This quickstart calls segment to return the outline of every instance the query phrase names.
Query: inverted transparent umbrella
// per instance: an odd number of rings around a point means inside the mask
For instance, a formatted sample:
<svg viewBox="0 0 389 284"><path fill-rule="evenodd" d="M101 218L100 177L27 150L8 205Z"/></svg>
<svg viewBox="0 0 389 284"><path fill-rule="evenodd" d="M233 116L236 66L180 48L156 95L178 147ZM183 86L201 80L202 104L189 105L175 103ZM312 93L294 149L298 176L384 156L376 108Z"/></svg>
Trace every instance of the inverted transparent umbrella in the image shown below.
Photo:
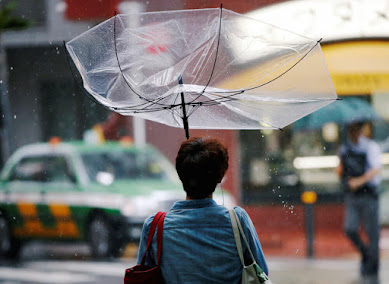
<svg viewBox="0 0 389 284"><path fill-rule="evenodd" d="M337 97L324 60L319 41L310 39L228 10L219 8L157 12L123 15L117 15L96 26L65 44L68 51L83 79L83 87L93 98L106 107L123 115L130 115L140 117L175 127L185 128L187 137L189 137L189 128L198 129L281 129L293 122L333 102ZM134 18L139 19L139 24L132 25Z"/></svg>

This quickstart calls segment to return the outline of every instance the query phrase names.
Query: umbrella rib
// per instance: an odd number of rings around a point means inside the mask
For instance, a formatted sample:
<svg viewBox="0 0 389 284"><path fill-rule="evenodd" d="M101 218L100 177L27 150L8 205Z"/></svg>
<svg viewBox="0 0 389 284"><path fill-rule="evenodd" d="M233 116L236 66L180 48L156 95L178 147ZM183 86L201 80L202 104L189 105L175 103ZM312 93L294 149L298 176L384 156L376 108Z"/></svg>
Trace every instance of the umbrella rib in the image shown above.
<svg viewBox="0 0 389 284"><path fill-rule="evenodd" d="M257 99L257 101L268 102L281 102L294 103L292 102L301 103L307 103L311 102L340 100L342 99L336 98L327 98L307 99L285 98L279 98L265 97L262 99ZM228 96L217 98L199 102L193 102L190 104L207 104L211 103L211 104L235 100L235 101L242 100L242 98L239 98L233 97L244 93L244 91L241 91L234 94L232 94ZM208 93L216 96L220 93Z"/></svg>
<svg viewBox="0 0 389 284"><path fill-rule="evenodd" d="M147 108L152 106L153 104L153 102L145 102L143 103L138 105L128 106L121 107L117 107L113 106L109 108L111 109L118 110L130 110L137 111L148 110ZM164 106L162 105L159 107L160 108L155 110L165 109L168 109L168 106ZM159 100L161 100L164 98L160 98L155 101ZM142 108L141 108L142 106L146 106Z"/></svg>
<svg viewBox="0 0 389 284"><path fill-rule="evenodd" d="M152 103L159 104L154 101L156 100L150 100L136 92L131 86L130 84L125 77L122 69L117 51L117 47L116 30L116 21L117 15L115 15L114 20L114 26L113 24L114 32L114 41L115 53L119 69L122 76L127 85L133 93L135 93L139 98L144 100L150 103ZM162 103L161 105L163 105Z"/></svg>
<svg viewBox="0 0 389 284"><path fill-rule="evenodd" d="M255 121L257 121L261 123L269 125L271 128L280 130L282 131L283 129L261 119L257 119L249 118ZM199 105L193 109L188 117L194 113L195 111L199 109L200 105ZM222 105L228 109L230 108L222 102L221 103L217 103ZM208 104L210 105L204 105L204 107L207 106L212 106L212 104ZM244 115L238 112L238 114L243 115L241 116L248 117ZM249 107L251 106L246 106Z"/></svg>
<svg viewBox="0 0 389 284"><path fill-rule="evenodd" d="M222 4L221 2L220 8L219 25L218 34L218 38L216 48L215 58L214 61L209 79L203 90L196 98L192 100L192 102L196 100L200 97L202 96L206 89L209 85L212 79L216 65L219 50L221 33L222 12Z"/></svg>
<svg viewBox="0 0 389 284"><path fill-rule="evenodd" d="M254 87L243 89L240 91L247 91L252 90L263 87L264 86L278 79L287 73L303 60L308 54L310 54L313 49L320 43L322 39L319 39L314 46L295 63L289 68L283 72L279 75L272 79L264 83ZM214 92L217 93L227 93L236 92L237 90L233 91L219 92Z"/></svg>
<svg viewBox="0 0 389 284"><path fill-rule="evenodd" d="M271 128L280 130L282 131L283 129L261 119L255 119L249 118L260 123L262 123L270 126ZM198 106L194 106L194 107L188 116L189 117L197 110L199 109L201 105L196 105ZM211 106L219 104L223 105L228 109L230 108L222 103L218 103L216 104L208 104L204 106ZM216 120L211 116L207 118L212 118L215 122ZM243 116L244 116L243 114L239 113L237 113Z"/></svg>

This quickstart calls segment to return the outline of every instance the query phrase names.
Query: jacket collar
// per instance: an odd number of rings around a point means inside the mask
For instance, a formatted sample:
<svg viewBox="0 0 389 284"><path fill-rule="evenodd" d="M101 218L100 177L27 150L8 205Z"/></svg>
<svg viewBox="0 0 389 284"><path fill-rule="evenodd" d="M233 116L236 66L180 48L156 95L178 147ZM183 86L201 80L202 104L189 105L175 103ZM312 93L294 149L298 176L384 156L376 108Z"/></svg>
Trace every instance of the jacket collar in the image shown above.
<svg viewBox="0 0 389 284"><path fill-rule="evenodd" d="M216 206L217 204L213 199L209 198L207 198L203 199L189 200L179 201L175 202L172 208L170 208L174 210L177 209L190 209L199 208Z"/></svg>

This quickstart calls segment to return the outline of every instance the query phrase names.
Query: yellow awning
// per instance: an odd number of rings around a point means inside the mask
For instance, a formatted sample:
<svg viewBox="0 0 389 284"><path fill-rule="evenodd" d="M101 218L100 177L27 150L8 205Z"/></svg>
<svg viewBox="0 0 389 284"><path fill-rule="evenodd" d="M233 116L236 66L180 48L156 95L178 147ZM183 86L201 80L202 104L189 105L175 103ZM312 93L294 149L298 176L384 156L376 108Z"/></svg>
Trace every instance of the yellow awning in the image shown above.
<svg viewBox="0 0 389 284"><path fill-rule="evenodd" d="M335 43L322 46L324 56L333 82L338 95L356 95L369 94L379 92L389 92L389 42L381 41L355 41L351 42Z"/></svg>

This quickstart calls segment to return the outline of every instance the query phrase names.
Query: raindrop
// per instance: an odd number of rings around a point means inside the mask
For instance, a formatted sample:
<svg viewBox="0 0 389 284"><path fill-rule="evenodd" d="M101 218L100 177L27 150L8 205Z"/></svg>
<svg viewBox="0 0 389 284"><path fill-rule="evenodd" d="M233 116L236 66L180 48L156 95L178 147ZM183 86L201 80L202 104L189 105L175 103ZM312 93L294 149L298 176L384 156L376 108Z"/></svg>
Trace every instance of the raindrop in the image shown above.
<svg viewBox="0 0 389 284"><path fill-rule="evenodd" d="M4 81L0 80L0 84L4 83L2 82Z"/></svg>
<svg viewBox="0 0 389 284"><path fill-rule="evenodd" d="M296 255L299 251L299 250L298 248L296 251Z"/></svg>
<svg viewBox="0 0 389 284"><path fill-rule="evenodd" d="M13 70L13 67L11 65L10 70Z"/></svg>
<svg viewBox="0 0 389 284"><path fill-rule="evenodd" d="M16 119L16 115L14 115L14 119Z"/></svg>
<svg viewBox="0 0 389 284"><path fill-rule="evenodd" d="M293 215L293 210L291 212Z"/></svg>
<svg viewBox="0 0 389 284"><path fill-rule="evenodd" d="M326 151L326 147L324 146L323 145L323 150Z"/></svg>

